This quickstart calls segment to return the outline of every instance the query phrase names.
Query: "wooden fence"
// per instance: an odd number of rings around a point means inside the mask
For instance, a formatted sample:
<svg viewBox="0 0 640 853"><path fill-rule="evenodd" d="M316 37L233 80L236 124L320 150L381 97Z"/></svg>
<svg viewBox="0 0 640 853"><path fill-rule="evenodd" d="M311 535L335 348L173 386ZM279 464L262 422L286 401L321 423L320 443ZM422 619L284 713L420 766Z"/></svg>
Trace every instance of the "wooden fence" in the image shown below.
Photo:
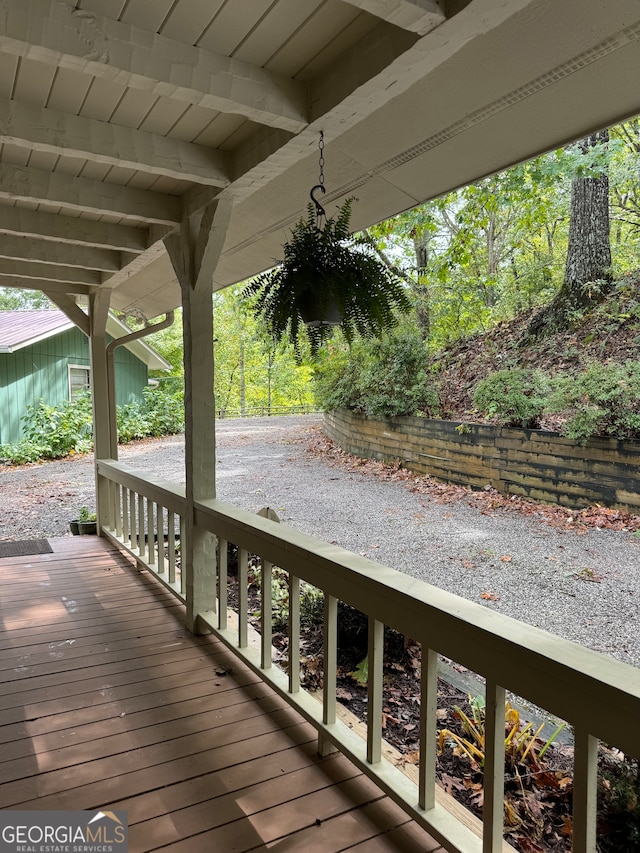
<svg viewBox="0 0 640 853"><path fill-rule="evenodd" d="M540 501L578 508L596 504L640 512L640 443L624 442L613 439L592 439L584 446L553 432L434 420L416 417L396 417L382 422L344 409L325 414L324 432L346 451L359 456L391 462L400 461L403 466L418 473L429 474L444 481L479 488L489 485L506 494L516 494Z"/></svg>

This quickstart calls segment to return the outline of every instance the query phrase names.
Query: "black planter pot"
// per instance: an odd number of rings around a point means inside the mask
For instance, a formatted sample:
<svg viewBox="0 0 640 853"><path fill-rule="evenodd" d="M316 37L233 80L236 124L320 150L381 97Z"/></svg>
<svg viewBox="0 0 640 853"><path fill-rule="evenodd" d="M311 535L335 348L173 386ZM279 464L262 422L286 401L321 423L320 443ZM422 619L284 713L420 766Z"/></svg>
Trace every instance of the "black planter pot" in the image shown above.
<svg viewBox="0 0 640 853"><path fill-rule="evenodd" d="M299 311L305 325L312 327L329 326L335 326L340 325L342 318L341 312L336 300L332 298L325 304L321 304L321 301L315 293L311 291L307 291L300 295L298 302Z"/></svg>
<svg viewBox="0 0 640 853"><path fill-rule="evenodd" d="M97 532L97 521L81 521L78 523L79 535L95 535Z"/></svg>

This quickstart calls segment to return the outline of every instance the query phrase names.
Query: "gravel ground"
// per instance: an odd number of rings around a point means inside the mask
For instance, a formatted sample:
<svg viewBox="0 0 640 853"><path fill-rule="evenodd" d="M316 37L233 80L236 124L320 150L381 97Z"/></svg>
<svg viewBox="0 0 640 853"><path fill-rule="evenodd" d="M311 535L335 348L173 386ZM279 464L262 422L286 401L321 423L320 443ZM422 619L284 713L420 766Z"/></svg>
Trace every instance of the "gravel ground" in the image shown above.
<svg viewBox="0 0 640 853"><path fill-rule="evenodd" d="M217 466L218 498L254 511L268 505L290 526L337 544L489 607L640 667L639 611L640 607L640 540L631 534L593 528L583 533L558 530L543 521L498 509L489 513L462 500L445 504L426 493L415 493L403 482L389 482L365 471L356 471L308 452L309 441L320 428L321 416L282 417L217 422ZM0 529L0 539L19 539L68 535L68 522L82 505L94 505L92 457L82 457L40 465L0 469L0 490L5 509ZM183 483L183 438L176 436L127 446L120 449L120 459L139 469Z"/></svg>

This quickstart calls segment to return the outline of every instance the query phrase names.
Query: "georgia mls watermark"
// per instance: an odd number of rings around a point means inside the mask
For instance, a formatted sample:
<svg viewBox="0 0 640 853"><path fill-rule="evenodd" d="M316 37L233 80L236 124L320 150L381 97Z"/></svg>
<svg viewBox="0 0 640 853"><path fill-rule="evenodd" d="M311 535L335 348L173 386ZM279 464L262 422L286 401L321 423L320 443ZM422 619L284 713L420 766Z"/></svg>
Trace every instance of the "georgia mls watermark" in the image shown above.
<svg viewBox="0 0 640 853"><path fill-rule="evenodd" d="M122 811L23 811L5 810L0 812L0 853L128 853L128 840L127 812Z"/></svg>

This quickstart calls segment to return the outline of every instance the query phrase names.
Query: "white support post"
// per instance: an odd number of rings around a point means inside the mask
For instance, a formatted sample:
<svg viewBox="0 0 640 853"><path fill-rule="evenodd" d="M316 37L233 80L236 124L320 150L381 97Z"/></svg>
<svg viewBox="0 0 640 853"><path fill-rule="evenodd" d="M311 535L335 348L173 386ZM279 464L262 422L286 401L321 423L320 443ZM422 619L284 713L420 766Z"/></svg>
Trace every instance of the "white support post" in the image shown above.
<svg viewBox="0 0 640 853"><path fill-rule="evenodd" d="M272 665L273 602L272 591L272 563L263 559L262 562L262 576L261 581L262 591L261 638L261 669L270 669Z"/></svg>
<svg viewBox="0 0 640 853"><path fill-rule="evenodd" d="M186 618L188 628L195 633L209 630L198 617L200 613L215 612L216 596L216 544L214 536L196 525L194 507L196 501L215 497L215 408L213 388L213 273L221 252L231 212L231 202L215 200L205 207L201 215L183 219L179 231L169 235L163 240L180 284L182 298L185 390L185 439L186 509L184 535L181 539L181 568L186 599Z"/></svg>
<svg viewBox="0 0 640 853"><path fill-rule="evenodd" d="M298 693L300 689L300 579L290 572L289 577L289 614L288 637L288 685L290 693Z"/></svg>
<svg viewBox="0 0 640 853"><path fill-rule="evenodd" d="M89 298L89 339L94 435L94 459L109 458L111 451L111 422L110 407L116 404L109 399L107 362L106 350L107 346L106 331L111 291L98 289ZM108 483L97 476L97 465L95 465L97 530L101 535L101 528L109 524L109 498Z"/></svg>
<svg viewBox="0 0 640 853"><path fill-rule="evenodd" d="M337 647L337 598L325 593L324 604L323 669L323 721L325 725L333 725L336 720ZM330 740L320 731L318 737L318 751L321 756L329 755L335 748Z"/></svg>

